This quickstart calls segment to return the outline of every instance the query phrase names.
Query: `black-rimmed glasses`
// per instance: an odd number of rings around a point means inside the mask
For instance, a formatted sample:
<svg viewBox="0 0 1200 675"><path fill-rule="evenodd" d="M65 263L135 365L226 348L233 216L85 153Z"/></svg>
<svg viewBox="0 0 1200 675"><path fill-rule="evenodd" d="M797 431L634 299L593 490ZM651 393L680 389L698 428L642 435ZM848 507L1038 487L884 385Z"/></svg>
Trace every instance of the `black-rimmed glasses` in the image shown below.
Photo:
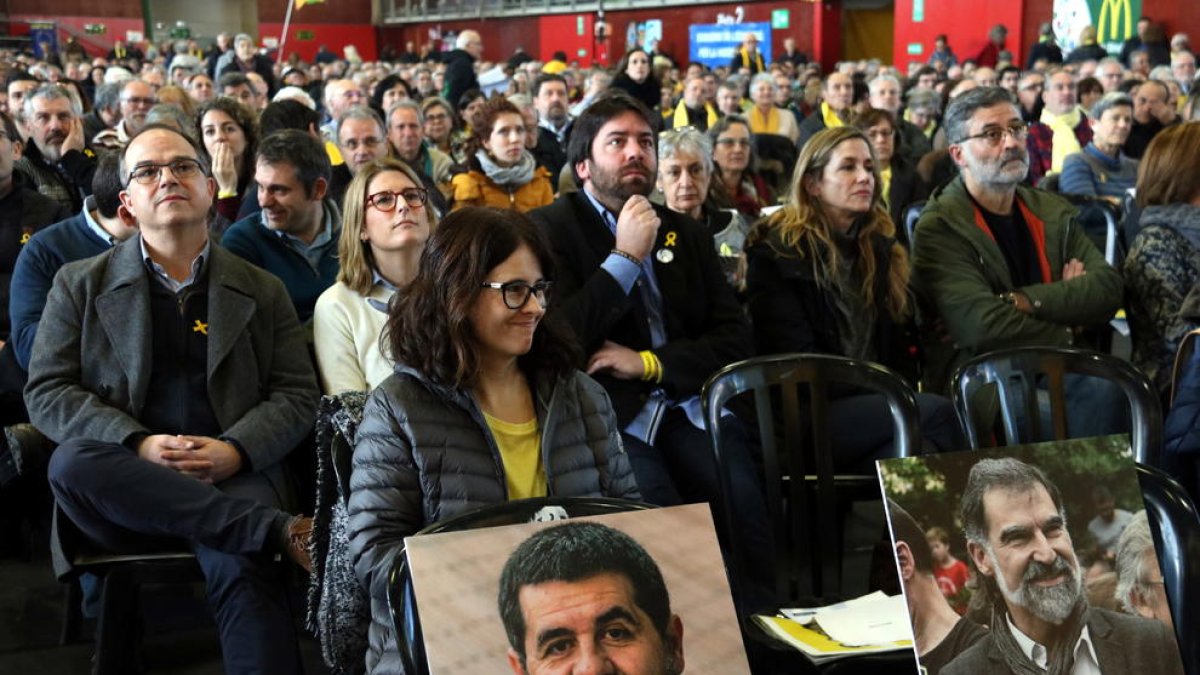
<svg viewBox="0 0 1200 675"><path fill-rule="evenodd" d="M1028 125L1022 122L1015 122L1006 126L992 127L985 130L977 134L968 136L959 140L958 143L963 143L970 140L977 139L982 139L992 146L997 146L1002 143L1006 134L1011 135L1016 142L1024 142L1028 133Z"/></svg>
<svg viewBox="0 0 1200 675"><path fill-rule="evenodd" d="M548 305L553 282L544 280L531 284L521 279L507 282L483 282L482 287L489 288L501 291L502 297L506 307L512 310L520 310L525 306L531 296L536 297L537 301L541 308L545 309Z"/></svg>
<svg viewBox="0 0 1200 675"><path fill-rule="evenodd" d="M137 183L141 185L150 185L158 182L161 176L162 169L166 168L170 169L171 173L177 180L184 181L204 172L204 167L198 160L190 158L181 158L164 163L148 163L136 166L129 172L129 180L126 186L130 183Z"/></svg>
<svg viewBox="0 0 1200 675"><path fill-rule="evenodd" d="M383 191L370 195L367 199L367 204L383 212L390 212L396 209L399 201L398 197L403 199L406 205L412 209L421 208L428 200L428 191L423 188L410 188L398 192L394 191Z"/></svg>

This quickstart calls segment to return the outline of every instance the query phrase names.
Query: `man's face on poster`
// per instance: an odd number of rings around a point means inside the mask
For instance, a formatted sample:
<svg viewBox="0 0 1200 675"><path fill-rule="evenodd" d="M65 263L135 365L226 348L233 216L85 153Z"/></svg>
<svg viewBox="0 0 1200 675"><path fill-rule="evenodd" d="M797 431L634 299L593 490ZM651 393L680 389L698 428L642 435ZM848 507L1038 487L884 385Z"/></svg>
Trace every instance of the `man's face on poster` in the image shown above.
<svg viewBox="0 0 1200 675"><path fill-rule="evenodd" d="M520 655L510 649L507 657L514 675L573 675L583 673L602 673L612 675L677 675L683 671L682 624L677 615L670 618L665 637L660 634L647 614L635 604L632 584L624 575L605 573L574 582L555 581L523 586L519 592L519 602L525 625L524 645L526 658L522 664Z"/></svg>
<svg viewBox="0 0 1200 675"><path fill-rule="evenodd" d="M1024 490L992 489L985 493L983 500L987 537L986 545L970 541L968 548L975 563L982 574L994 578L1012 613L1014 606L1019 607L1042 620L1055 625L1061 624L1070 614L1082 593L1082 576L1065 520L1044 486L1037 483L1033 488Z"/></svg>

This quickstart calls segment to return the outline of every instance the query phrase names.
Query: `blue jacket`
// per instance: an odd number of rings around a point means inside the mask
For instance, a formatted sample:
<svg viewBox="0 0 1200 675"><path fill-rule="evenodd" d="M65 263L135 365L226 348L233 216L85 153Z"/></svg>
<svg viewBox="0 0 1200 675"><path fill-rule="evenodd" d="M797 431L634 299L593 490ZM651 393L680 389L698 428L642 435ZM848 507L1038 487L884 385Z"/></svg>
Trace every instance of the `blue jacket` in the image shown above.
<svg viewBox="0 0 1200 675"><path fill-rule="evenodd" d="M318 297L335 282L339 269L337 255L338 241L341 231L341 218L336 206L327 200L325 207L326 222L332 222L330 241L326 244L316 265L296 250L282 237L263 223L261 213L252 214L234 223L223 235L221 244L236 255L281 279L292 301L300 321L305 324L311 320Z"/></svg>
<svg viewBox="0 0 1200 675"><path fill-rule="evenodd" d="M1180 359L1176 364L1172 405L1166 417L1164 435L1163 468L1185 487L1195 501L1200 490L1200 412L1200 350L1195 349L1195 341L1200 334L1193 332L1185 336L1180 344Z"/></svg>
<svg viewBox="0 0 1200 675"><path fill-rule="evenodd" d="M67 263L95 256L109 249L111 244L100 239L87 224L83 211L60 221L34 234L23 247L13 271L9 309L11 328L10 342L19 365L27 371L39 322L54 278L59 269Z"/></svg>

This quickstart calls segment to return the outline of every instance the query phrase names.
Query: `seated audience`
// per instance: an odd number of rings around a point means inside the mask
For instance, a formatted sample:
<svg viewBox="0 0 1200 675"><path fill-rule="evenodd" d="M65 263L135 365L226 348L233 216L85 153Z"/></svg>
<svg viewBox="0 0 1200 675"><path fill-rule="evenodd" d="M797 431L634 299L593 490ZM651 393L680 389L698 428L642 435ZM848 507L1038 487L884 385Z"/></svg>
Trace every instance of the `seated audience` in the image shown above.
<svg viewBox="0 0 1200 675"><path fill-rule="evenodd" d="M162 547L165 538L192 551L205 580L220 637L225 673L299 673L303 671L285 572L273 559L281 554L310 570L307 542L312 520L291 514L293 490L283 462L309 432L319 393L301 329L280 281L210 242L207 220L215 188L196 142L168 127L147 127L126 147L120 166L129 168L120 200L138 223L139 233L98 256L64 267L56 277L42 316L30 365L26 398L32 423L58 445L50 459L48 477L58 508L92 544L112 553L133 553Z"/></svg>
<svg viewBox="0 0 1200 675"><path fill-rule="evenodd" d="M438 97L430 97L422 100L421 107L424 121L423 125L426 138L433 148L437 149L447 156L452 156L451 139L457 123L457 119L451 106L445 100Z"/></svg>
<svg viewBox="0 0 1200 675"><path fill-rule="evenodd" d="M1151 142L1139 168L1137 187L1137 201L1142 210L1139 219L1140 229L1123 264L1123 272L1127 288L1126 303L1132 339L1132 363L1151 379L1157 390L1166 399L1171 382L1172 367L1180 341L1186 333L1200 326L1200 232L1200 123L1192 122L1167 128Z"/></svg>
<svg viewBox="0 0 1200 675"><path fill-rule="evenodd" d="M616 74L611 83L610 88L621 90L639 101L649 109L656 110L660 107L661 99L661 87L659 79L652 70L650 57L645 50L639 47L635 47L625 54L616 68Z"/></svg>
<svg viewBox="0 0 1200 675"><path fill-rule="evenodd" d="M470 206L488 206L525 212L551 203L555 195L550 174L546 168L537 166L533 156L525 147L525 121L519 109L504 97L496 97L485 102L477 119L476 133L468 143L467 150L469 170L452 178L451 210L456 210Z"/></svg>
<svg viewBox="0 0 1200 675"><path fill-rule="evenodd" d="M735 288L740 290L744 287L745 267L744 245L749 226L745 218L734 209L719 209L706 204L713 176L712 143L707 135L694 128L681 128L664 132L659 136L658 157L658 187L669 209L688 216L705 225L712 236L726 277Z"/></svg>
<svg viewBox="0 0 1200 675"><path fill-rule="evenodd" d="M894 117L886 110L870 109L856 118L854 125L863 132L871 143L880 177L883 203L896 229L896 238L907 247L911 245L904 230L905 213L910 205L924 199L927 195L927 187L907 155L898 152L900 135Z"/></svg>
<svg viewBox="0 0 1200 675"><path fill-rule="evenodd" d="M429 206L429 193L411 167L390 158L370 163L363 167L349 185L344 203L344 223L338 244L338 281L318 297L313 316L314 343L322 389L328 395L373 389L392 373L392 363L380 350L380 338L392 297L411 282L416 272L419 258L436 220Z"/></svg>
<svg viewBox="0 0 1200 675"><path fill-rule="evenodd" d="M1043 97L1044 107L1039 121L1029 124L1026 136L1029 169L1028 176L1030 185L1037 186L1043 177L1049 174L1061 172L1066 157L1079 151L1092 140L1092 129L1082 109L1078 106L1074 76L1066 70L1057 70L1047 75Z"/></svg>
<svg viewBox="0 0 1200 675"><path fill-rule="evenodd" d="M350 547L358 579L372 601L367 673L403 673L388 601L389 576L394 558L403 551L404 539L426 525L483 505L544 495L640 498L605 389L574 368L580 355L567 327L543 320L557 272L554 256L543 236L518 212L469 207L448 216L430 236L414 280L390 310L385 336L387 354L401 366L372 393L357 431L348 508Z"/></svg>
<svg viewBox="0 0 1200 675"><path fill-rule="evenodd" d="M754 156L751 130L746 118L730 114L719 121L707 131L714 144L713 159L715 166L714 179L710 186L709 202L713 207L721 209L735 209L751 220L757 219L762 208L775 204L775 196L766 180L755 171L753 164Z"/></svg>
<svg viewBox="0 0 1200 675"><path fill-rule="evenodd" d="M861 131L850 127L818 132L801 151L787 205L757 225L749 240L747 290L757 352L764 354L800 352L832 354L884 364L915 382L918 375L916 339L908 285L909 268L906 250L896 241L894 225L883 206L877 169L869 143ZM839 470L871 471L874 460L886 456L892 445L893 428L884 397L875 393L841 396L830 402L830 415L837 434L835 465ZM960 449L963 445L952 405L943 397L921 393L916 396L922 413L921 428L924 436L939 452Z"/></svg>
<svg viewBox="0 0 1200 675"><path fill-rule="evenodd" d="M1106 198L1120 205L1130 188L1134 187L1137 179L1138 161L1124 155L1122 150L1131 128L1134 102L1125 94L1115 92L1106 95L1091 108L1089 121L1093 130L1093 138L1080 152L1068 156L1064 162L1058 190L1065 194L1074 194Z"/></svg>
<svg viewBox="0 0 1200 675"><path fill-rule="evenodd" d="M240 214L243 201L257 201L249 194L254 178L255 156L258 138L258 119L255 113L234 99L222 96L211 99L200 106L196 119L196 131L211 160L211 173L218 187L215 203L216 212L225 219L222 227L213 228L220 234L231 223L247 214Z"/></svg>
<svg viewBox="0 0 1200 675"><path fill-rule="evenodd" d="M818 109L814 110L800 125L797 145L802 148L810 137L823 129L840 127L849 123L853 114L852 106L854 94L854 85L851 76L841 72L833 72L826 78L822 92L822 101Z"/></svg>
<svg viewBox="0 0 1200 675"><path fill-rule="evenodd" d="M1141 159L1154 137L1178 121L1175 104L1171 99L1169 89L1164 82L1157 80L1150 80L1139 85L1132 91L1133 105L1133 125L1124 147L1125 154L1135 159Z"/></svg>
<svg viewBox="0 0 1200 675"><path fill-rule="evenodd" d="M342 223L338 207L327 195L330 178L329 161L321 142L308 134L297 130L284 130L261 141L256 154L255 184L262 211L239 220L226 231L221 243L232 253L266 270L282 280L302 323L309 323L317 297L335 282L338 269L337 249Z"/></svg>

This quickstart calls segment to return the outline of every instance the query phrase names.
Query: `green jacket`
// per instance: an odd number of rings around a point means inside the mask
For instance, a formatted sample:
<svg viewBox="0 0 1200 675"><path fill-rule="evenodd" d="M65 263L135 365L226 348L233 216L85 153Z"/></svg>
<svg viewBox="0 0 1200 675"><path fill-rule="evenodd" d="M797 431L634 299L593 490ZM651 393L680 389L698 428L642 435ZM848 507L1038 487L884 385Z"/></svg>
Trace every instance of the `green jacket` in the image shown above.
<svg viewBox="0 0 1200 675"><path fill-rule="evenodd" d="M927 386L934 391L946 391L953 370L973 356L997 349L1020 346L1072 346L1075 327L1101 325L1109 320L1122 303L1122 278L1089 240L1077 220L1078 211L1065 200L1044 191L1018 186L1016 195L1035 240L1043 255L1049 282L1015 287L1001 252L976 210L960 176L934 193L925 208L916 227L913 248L913 281L920 300L922 327L932 328L939 318L946 332L926 330ZM1002 293L1020 291L1028 297L1034 308L1033 315L1024 314L1000 298ZM1062 268L1072 257L1083 262L1087 275L1061 281Z"/></svg>

